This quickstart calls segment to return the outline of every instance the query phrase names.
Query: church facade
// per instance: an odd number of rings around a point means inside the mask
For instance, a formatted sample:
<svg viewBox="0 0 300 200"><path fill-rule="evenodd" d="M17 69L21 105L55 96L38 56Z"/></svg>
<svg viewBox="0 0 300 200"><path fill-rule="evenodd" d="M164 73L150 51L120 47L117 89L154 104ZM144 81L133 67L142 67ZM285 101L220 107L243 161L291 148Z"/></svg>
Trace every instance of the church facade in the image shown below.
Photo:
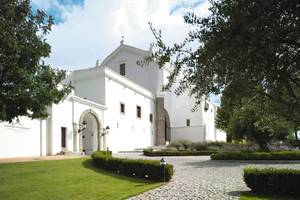
<svg viewBox="0 0 300 200"><path fill-rule="evenodd" d="M54 104L48 108L49 118L41 120L33 120L20 116L20 120L10 124L6 122L0 122L0 158L32 156L54 155L63 152L68 153L89 154L96 150L129 151L136 149L167 144L178 139L184 139L192 141L222 141L226 140L225 134L215 128L215 121L216 107L208 101L202 102L197 112L190 111L196 101L186 93L178 97L171 91L161 92L162 86L167 83L172 67L166 66L160 69L154 62L144 67L137 66L137 62L150 54L150 51L140 49L126 45L122 42L120 46L104 59L102 63L97 62L95 67L72 71L65 81L74 87L73 92L58 104Z"/></svg>

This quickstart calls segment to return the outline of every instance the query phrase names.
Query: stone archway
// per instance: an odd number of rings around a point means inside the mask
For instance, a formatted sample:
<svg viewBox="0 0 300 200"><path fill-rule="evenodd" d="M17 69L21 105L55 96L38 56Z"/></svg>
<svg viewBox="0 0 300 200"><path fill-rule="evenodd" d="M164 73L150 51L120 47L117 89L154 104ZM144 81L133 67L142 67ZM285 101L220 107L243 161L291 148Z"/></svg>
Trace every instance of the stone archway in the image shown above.
<svg viewBox="0 0 300 200"><path fill-rule="evenodd" d="M93 110L92 109L88 109L83 112L82 113L79 120L79 128L78 132L79 138L79 151L81 152L85 152L89 154L92 152L96 150L103 150L103 141L102 126L100 120L97 113ZM86 124L87 122L86 127L84 130L80 130L80 124L81 126L85 120Z"/></svg>

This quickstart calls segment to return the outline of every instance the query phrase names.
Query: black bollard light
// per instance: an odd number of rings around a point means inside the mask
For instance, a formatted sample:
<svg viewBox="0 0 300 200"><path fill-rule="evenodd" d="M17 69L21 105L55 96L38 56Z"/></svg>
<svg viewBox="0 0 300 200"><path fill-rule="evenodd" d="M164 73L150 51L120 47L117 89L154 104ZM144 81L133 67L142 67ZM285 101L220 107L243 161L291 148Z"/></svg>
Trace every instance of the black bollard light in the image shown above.
<svg viewBox="0 0 300 200"><path fill-rule="evenodd" d="M163 166L163 170L164 182L165 184L165 167L167 163L164 159L163 157L160 161L160 165Z"/></svg>

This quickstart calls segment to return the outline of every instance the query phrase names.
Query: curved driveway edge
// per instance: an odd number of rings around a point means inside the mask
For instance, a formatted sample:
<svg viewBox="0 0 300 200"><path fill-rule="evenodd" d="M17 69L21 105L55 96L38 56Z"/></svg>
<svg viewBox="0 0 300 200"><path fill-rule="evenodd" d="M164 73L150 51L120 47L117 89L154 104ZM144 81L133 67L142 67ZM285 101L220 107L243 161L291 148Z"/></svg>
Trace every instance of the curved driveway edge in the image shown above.
<svg viewBox="0 0 300 200"><path fill-rule="evenodd" d="M293 168L300 169L300 162L291 162L287 163L279 162L255 162L255 163L235 161L214 161L210 160L209 156L187 156L185 157L165 157L165 160L169 163L174 165L175 172L171 181L162 187L149 191L135 197L130 198L130 200L197 200L195 199L204 200L208 200L216 199L214 200L235 199L239 199L240 193L241 192L250 190L243 181L243 168L248 166L263 167ZM159 159L162 157L146 157L140 154L132 153L126 154L117 154L114 156L132 158L155 159Z"/></svg>

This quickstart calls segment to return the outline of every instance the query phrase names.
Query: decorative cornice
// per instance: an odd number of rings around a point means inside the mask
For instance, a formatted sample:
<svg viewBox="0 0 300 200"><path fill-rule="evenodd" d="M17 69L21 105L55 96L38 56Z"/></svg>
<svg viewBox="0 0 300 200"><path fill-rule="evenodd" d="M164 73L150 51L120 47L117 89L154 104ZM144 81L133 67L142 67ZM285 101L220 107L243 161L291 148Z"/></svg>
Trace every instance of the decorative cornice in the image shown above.
<svg viewBox="0 0 300 200"><path fill-rule="evenodd" d="M76 102L81 103L85 105L91 106L92 107L97 108L103 111L103 110L107 110L107 107L105 105L99 104L89 100L84 99L80 97L74 95L74 96L71 97L72 100Z"/></svg>

